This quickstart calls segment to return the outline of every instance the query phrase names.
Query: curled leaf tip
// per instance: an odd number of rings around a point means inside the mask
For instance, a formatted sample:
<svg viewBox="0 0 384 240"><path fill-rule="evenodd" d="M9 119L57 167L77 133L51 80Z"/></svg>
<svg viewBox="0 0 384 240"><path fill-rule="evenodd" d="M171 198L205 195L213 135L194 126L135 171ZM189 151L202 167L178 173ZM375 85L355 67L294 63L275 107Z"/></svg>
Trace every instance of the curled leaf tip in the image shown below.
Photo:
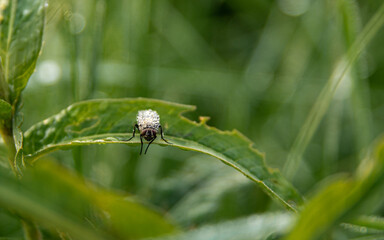
<svg viewBox="0 0 384 240"><path fill-rule="evenodd" d="M201 124L206 124L206 122L210 120L210 117L208 116L199 116L200 125Z"/></svg>

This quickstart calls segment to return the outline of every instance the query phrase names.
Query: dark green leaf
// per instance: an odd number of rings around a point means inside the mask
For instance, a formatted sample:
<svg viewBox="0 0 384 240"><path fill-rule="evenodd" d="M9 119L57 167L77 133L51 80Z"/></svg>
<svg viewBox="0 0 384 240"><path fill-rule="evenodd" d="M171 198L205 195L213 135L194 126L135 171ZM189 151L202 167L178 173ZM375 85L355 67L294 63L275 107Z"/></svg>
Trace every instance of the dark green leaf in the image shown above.
<svg viewBox="0 0 384 240"><path fill-rule="evenodd" d="M0 100L0 120L6 120L11 118L12 110L12 106L7 102L1 99Z"/></svg>
<svg viewBox="0 0 384 240"><path fill-rule="evenodd" d="M89 183L85 183L83 179L75 176L61 167L50 162L43 161L34 167L26 170L21 180L0 170L0 182L8 184L0 184L0 206L15 211L25 218L29 218L41 225L54 231L59 230L67 233L77 239L137 239L147 237L154 237L175 232L175 227L157 213L141 205L131 197L116 194L96 187Z"/></svg>
<svg viewBox="0 0 384 240"><path fill-rule="evenodd" d="M302 196L282 176L279 172L268 168L265 164L264 155L252 147L252 142L236 130L229 132L216 129L205 124L205 118L199 124L180 115L184 112L194 110L196 107L155 100L138 98L140 99L110 99L87 101L72 105L58 114L31 127L25 134L24 149L27 160L32 161L44 153L77 145L115 143L123 143L137 146L140 141L138 136L129 142L126 140L132 135L133 125L135 124L137 111L145 109L154 109L160 114L161 123L165 130L165 138L171 142L173 147L201 152L215 157L239 171L257 183L269 194L290 209L295 210L302 202ZM154 143L162 145L169 145L158 138Z"/></svg>
<svg viewBox="0 0 384 240"><path fill-rule="evenodd" d="M36 61L41 49L45 14L45 0L10 0L8 1L3 1L3 10L0 10L0 55L1 57L5 80L8 82L11 93L11 101L12 103L18 100L21 92L25 87L31 74L34 73Z"/></svg>
<svg viewBox="0 0 384 240"><path fill-rule="evenodd" d="M7 167L11 167L9 166L8 157L8 150L5 144L0 139L0 166Z"/></svg>

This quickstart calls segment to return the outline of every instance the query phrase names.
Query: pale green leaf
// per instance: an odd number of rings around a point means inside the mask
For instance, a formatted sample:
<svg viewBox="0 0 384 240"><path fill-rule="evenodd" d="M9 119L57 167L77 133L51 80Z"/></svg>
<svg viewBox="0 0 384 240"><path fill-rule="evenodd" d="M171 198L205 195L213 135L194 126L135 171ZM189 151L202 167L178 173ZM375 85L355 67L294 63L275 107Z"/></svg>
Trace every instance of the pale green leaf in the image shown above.
<svg viewBox="0 0 384 240"><path fill-rule="evenodd" d="M12 110L12 106L7 102L1 99L0 100L0 120L6 120L11 118Z"/></svg>
<svg viewBox="0 0 384 240"><path fill-rule="evenodd" d="M208 179L204 181L204 184L200 184L192 189L181 198L169 211L173 219L184 226L197 226L208 223L217 221L217 219L223 219L234 218L259 210L256 206L261 205L259 201L265 200L266 196L260 191L255 193L254 185L240 174L238 172L228 171L233 169L221 169L216 167L219 171Z"/></svg>
<svg viewBox="0 0 384 240"><path fill-rule="evenodd" d="M381 231L384 231L384 219L383 217L373 216L361 216L361 217L354 219L351 223L357 226L362 227L373 229Z"/></svg>
<svg viewBox="0 0 384 240"><path fill-rule="evenodd" d="M286 233L289 229L294 221L294 216L286 213L270 213L262 215L255 215L248 217L225 222L213 225L209 225L177 235L161 238L156 238L156 240L196 240L200 239L221 240L262 240L273 239Z"/></svg>
<svg viewBox="0 0 384 240"><path fill-rule="evenodd" d="M380 239L384 238L384 218L376 216L360 216L347 223L342 223L341 225L342 229L350 234L355 235L358 237L354 239Z"/></svg>
<svg viewBox="0 0 384 240"><path fill-rule="evenodd" d="M140 99L110 99L86 101L74 104L57 114L33 126L25 133L24 150L27 160L33 161L42 154L59 149L63 149L77 145L115 143L121 143L138 146L139 136L127 142L132 133L134 123L135 124L137 111L145 109L155 109L161 117L161 123L165 131L165 136L173 145L169 145L159 138L154 143L162 145L200 152L213 156L239 171L257 183L271 196L290 209L295 210L302 202L302 197L278 171L270 169L265 164L264 155L252 147L252 142L237 131L221 131L205 124L206 119L202 118L199 124L180 115L185 112L195 110L194 106L183 105L163 101L138 98Z"/></svg>
<svg viewBox="0 0 384 240"><path fill-rule="evenodd" d="M3 6L0 10L0 55L2 60L3 74L9 85L11 101L12 103L18 100L21 92L25 87L33 71L34 73L36 61L41 49L45 14L45 0L8 0L2 2Z"/></svg>

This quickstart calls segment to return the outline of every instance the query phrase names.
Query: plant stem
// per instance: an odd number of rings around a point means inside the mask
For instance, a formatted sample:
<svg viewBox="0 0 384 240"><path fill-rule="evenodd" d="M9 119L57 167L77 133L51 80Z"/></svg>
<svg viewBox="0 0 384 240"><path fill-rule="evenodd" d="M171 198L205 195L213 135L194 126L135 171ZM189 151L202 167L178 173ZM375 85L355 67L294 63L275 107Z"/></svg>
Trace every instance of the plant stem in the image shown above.
<svg viewBox="0 0 384 240"><path fill-rule="evenodd" d="M7 83L5 79L4 73L3 71L2 62L0 58L0 98L6 101L9 101L9 91Z"/></svg>
<svg viewBox="0 0 384 240"><path fill-rule="evenodd" d="M89 64L89 71L88 86L87 90L86 99L90 99L94 97L97 86L97 82L98 78L97 73L100 60L100 57L102 53L104 26L105 19L106 5L105 0L97 0L94 11L95 12L93 18L94 25L93 30L93 41L91 51L91 56Z"/></svg>
<svg viewBox="0 0 384 240"><path fill-rule="evenodd" d="M69 45L70 70L71 82L72 102L77 102L81 100L80 79L79 75L80 73L79 60L80 56L79 49L80 51L79 42L79 36L71 30L71 22L74 19L69 19L67 23L68 24L67 28L69 32L69 41L70 47ZM74 166L77 172L80 174L82 173L82 168L83 162L82 155L82 151L81 147L75 147L72 151ZM76 10L76 1L71 1L72 11L75 12Z"/></svg>
<svg viewBox="0 0 384 240"><path fill-rule="evenodd" d="M12 132L12 125L10 124L4 124L4 122L0 128L0 134L1 134L5 144L7 146L8 150L8 155L9 163L13 172L16 176L20 176L20 175L16 168L15 163L16 147ZM40 240L43 238L42 237L41 233L36 224L23 218L21 218L21 222L24 230L25 239L30 240ZM10 127L5 127L8 125Z"/></svg>

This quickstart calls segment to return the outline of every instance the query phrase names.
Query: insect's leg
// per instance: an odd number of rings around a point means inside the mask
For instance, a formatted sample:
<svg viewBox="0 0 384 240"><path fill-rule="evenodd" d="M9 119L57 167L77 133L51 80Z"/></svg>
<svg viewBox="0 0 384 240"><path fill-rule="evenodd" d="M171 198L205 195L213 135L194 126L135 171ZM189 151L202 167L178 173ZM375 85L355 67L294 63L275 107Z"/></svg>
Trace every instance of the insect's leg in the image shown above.
<svg viewBox="0 0 384 240"><path fill-rule="evenodd" d="M142 154L143 145L142 136L140 135L141 146L140 155Z"/></svg>
<svg viewBox="0 0 384 240"><path fill-rule="evenodd" d="M170 143L166 140L164 139L163 132L161 125L158 127L160 128L161 138L162 140L169 144L173 144L171 143Z"/></svg>
<svg viewBox="0 0 384 240"><path fill-rule="evenodd" d="M156 138L157 137L154 138L149 142L147 147L145 151L145 155L146 154L148 149L150 145Z"/></svg>
<svg viewBox="0 0 384 240"><path fill-rule="evenodd" d="M138 126L136 123L133 128L133 133L132 137L127 140L128 141L130 141L133 137L134 139L135 133L135 129L137 128L139 130Z"/></svg>

